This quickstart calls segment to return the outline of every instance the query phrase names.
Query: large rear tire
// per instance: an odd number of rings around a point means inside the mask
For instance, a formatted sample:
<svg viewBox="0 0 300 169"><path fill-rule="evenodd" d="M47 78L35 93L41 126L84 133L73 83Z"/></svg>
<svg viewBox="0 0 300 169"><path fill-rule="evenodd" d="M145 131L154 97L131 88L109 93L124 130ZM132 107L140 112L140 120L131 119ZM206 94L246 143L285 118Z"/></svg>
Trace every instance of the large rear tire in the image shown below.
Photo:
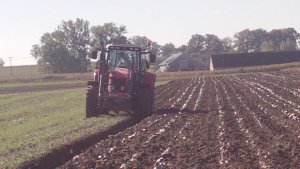
<svg viewBox="0 0 300 169"><path fill-rule="evenodd" d="M149 116L152 115L154 108L154 88L150 87L146 87L148 88L139 88L136 94L135 102L134 104L134 108L135 116L139 118L144 118Z"/></svg>
<svg viewBox="0 0 300 169"><path fill-rule="evenodd" d="M86 118L95 117L98 115L97 110L97 100L98 92L98 88L97 84L89 83L88 84L86 96Z"/></svg>
<svg viewBox="0 0 300 169"><path fill-rule="evenodd" d="M103 114L108 114L109 113L109 109L105 108L104 100L102 98L98 98L97 103L97 113L98 115Z"/></svg>

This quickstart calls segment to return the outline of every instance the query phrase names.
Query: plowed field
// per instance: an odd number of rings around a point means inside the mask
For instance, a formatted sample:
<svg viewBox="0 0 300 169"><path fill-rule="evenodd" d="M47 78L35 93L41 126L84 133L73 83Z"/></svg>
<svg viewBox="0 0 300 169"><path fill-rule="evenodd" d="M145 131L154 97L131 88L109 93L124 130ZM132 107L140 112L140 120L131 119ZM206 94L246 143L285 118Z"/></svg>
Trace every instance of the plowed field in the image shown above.
<svg viewBox="0 0 300 169"><path fill-rule="evenodd" d="M75 157L59 168L300 168L300 78L297 74L279 73L274 73L235 75L212 77L201 77L188 80L178 80L157 88L156 93L156 111L152 116L145 119L133 127L129 128L122 132L98 143L83 153Z"/></svg>

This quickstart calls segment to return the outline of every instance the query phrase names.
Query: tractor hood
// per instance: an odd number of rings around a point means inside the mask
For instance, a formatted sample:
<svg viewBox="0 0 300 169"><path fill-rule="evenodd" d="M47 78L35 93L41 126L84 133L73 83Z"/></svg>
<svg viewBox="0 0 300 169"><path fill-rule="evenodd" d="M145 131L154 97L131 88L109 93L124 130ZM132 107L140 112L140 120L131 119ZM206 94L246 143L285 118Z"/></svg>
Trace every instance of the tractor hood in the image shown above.
<svg viewBox="0 0 300 169"><path fill-rule="evenodd" d="M116 68L112 73L111 75L115 78L123 78L121 79L126 78L126 80L129 76L129 70L125 68Z"/></svg>
<svg viewBox="0 0 300 169"><path fill-rule="evenodd" d="M110 94L115 93L126 93L128 92L129 88L129 74L129 70L125 68L117 68L109 74L108 90ZM126 95L127 98L127 93Z"/></svg>

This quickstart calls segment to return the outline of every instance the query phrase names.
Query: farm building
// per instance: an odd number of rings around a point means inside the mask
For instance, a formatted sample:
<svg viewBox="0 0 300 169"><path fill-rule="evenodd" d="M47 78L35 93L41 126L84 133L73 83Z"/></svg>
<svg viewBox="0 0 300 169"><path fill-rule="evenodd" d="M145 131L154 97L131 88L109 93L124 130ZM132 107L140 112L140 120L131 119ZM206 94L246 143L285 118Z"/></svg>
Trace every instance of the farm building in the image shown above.
<svg viewBox="0 0 300 169"><path fill-rule="evenodd" d="M192 57L186 54L182 53L176 53L174 54L173 54L167 58L161 63L159 64L161 73L162 72L171 71L183 71L202 70L208 70L209 68L209 59L205 57Z"/></svg>
<svg viewBox="0 0 300 169"><path fill-rule="evenodd" d="M250 53L246 53L224 54L216 54L211 56L209 69L212 70L216 69L229 68L243 67L256 66L265 65L278 64L296 62L300 62L300 51L282 51L278 52L270 52Z"/></svg>

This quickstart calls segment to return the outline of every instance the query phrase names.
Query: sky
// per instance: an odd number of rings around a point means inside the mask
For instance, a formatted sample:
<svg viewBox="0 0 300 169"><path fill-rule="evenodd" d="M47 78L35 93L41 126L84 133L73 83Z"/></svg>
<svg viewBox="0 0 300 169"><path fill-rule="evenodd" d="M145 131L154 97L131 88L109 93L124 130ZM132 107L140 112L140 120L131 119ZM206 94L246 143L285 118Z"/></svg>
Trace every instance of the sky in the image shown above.
<svg viewBox="0 0 300 169"><path fill-rule="evenodd" d="M187 43L193 34L215 34L221 38L228 37L232 37L234 34L247 28L252 29L262 28L268 30L293 27L300 33L300 0L197 0L83 0L0 0L0 57L6 62L5 66L9 66L9 61L8 57L13 57L12 62L13 65L28 65L37 63L30 54L31 49L33 44L38 44L42 35L47 32L53 32L63 20L74 20L77 18L88 20L92 26L99 25L109 22L113 22L119 25L126 25L128 33L125 35L128 37L136 35L146 36L152 40L162 44L171 42L178 46Z"/></svg>

